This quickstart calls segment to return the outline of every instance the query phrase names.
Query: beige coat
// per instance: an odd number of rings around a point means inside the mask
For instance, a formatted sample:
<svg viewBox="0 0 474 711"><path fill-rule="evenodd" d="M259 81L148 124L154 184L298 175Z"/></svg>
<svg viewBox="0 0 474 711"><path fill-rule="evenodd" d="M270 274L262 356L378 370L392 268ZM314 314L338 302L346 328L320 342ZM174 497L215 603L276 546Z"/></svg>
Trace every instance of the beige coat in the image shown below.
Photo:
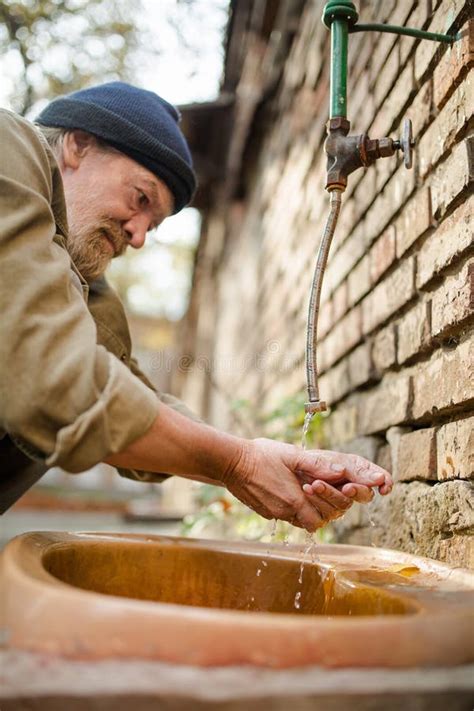
<svg viewBox="0 0 474 711"><path fill-rule="evenodd" d="M67 249L67 220L61 176L53 155L39 131L27 121L8 111L0 110L0 442L0 487L3 472L11 466L21 477L21 470L31 468L34 459L45 469L58 465L70 472L83 471L102 461L109 455L120 451L148 430L158 413L160 399L192 416L178 400L155 392L132 358L129 329L121 302L104 279L88 286L71 261ZM149 481L160 481L162 476L133 472L120 472L125 475Z"/></svg>

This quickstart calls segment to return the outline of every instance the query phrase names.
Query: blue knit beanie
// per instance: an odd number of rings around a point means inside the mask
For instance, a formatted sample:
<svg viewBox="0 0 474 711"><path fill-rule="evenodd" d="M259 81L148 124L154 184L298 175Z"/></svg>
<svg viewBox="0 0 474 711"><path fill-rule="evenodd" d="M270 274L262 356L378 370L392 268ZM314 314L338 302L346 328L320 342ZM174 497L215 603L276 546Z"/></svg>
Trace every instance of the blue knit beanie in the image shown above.
<svg viewBox="0 0 474 711"><path fill-rule="evenodd" d="M191 154L185 139L178 125L180 115L176 108L154 93L122 82L112 82L75 92L52 101L37 117L36 123L44 126L71 129L81 129L96 136L144 166L165 182L175 198L174 213L179 212L191 199L196 186L196 179L193 171Z"/></svg>

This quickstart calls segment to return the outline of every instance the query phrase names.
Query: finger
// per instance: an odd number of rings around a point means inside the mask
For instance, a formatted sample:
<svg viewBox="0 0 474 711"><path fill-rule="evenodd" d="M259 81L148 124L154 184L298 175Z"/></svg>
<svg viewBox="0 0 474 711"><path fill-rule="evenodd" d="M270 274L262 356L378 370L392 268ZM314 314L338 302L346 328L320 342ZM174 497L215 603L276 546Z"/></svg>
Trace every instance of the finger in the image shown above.
<svg viewBox="0 0 474 711"><path fill-rule="evenodd" d="M392 486L392 480L390 474L382 468L357 455L326 451L316 451L305 451L298 468L308 475L325 480L332 484L349 481L371 487L378 486L383 493L388 493L388 489Z"/></svg>
<svg viewBox="0 0 474 711"><path fill-rule="evenodd" d="M374 489L358 484L352 482L342 486L340 490L344 495L359 503L369 503L374 497Z"/></svg>
<svg viewBox="0 0 474 711"><path fill-rule="evenodd" d="M314 500L316 496L321 503L317 505L323 515L332 515L331 518L336 513L343 513L349 509L353 502L344 492L320 480L316 480L310 485L304 484L303 491ZM323 510L321 507L323 504Z"/></svg>
<svg viewBox="0 0 474 711"><path fill-rule="evenodd" d="M301 506L301 507L290 522L297 526L305 529L309 532L313 532L327 523L322 515L308 502Z"/></svg>
<svg viewBox="0 0 474 711"><path fill-rule="evenodd" d="M349 459L347 470L347 478L353 483L372 487L375 485L379 487L379 492L385 494L391 491L393 484L392 477L388 471L364 458L356 455L346 455Z"/></svg>
<svg viewBox="0 0 474 711"><path fill-rule="evenodd" d="M295 473L298 480L301 485L306 484L311 484L315 481L314 476L312 476L303 471L299 470L296 470Z"/></svg>
<svg viewBox="0 0 474 711"><path fill-rule="evenodd" d="M303 452L296 471L299 477L308 483L312 483L316 479L323 480L332 484L342 482L346 480L345 473L345 467L333 457L338 454L337 453L314 450Z"/></svg>
<svg viewBox="0 0 474 711"><path fill-rule="evenodd" d="M393 486L393 481L390 475L389 476L389 480L386 480L383 485L379 486L378 490L381 495L386 495L391 493Z"/></svg>
<svg viewBox="0 0 474 711"><path fill-rule="evenodd" d="M333 506L329 503L314 493L309 499L312 505L314 506L321 516L323 520L323 525L341 517L345 514L346 509L342 510Z"/></svg>

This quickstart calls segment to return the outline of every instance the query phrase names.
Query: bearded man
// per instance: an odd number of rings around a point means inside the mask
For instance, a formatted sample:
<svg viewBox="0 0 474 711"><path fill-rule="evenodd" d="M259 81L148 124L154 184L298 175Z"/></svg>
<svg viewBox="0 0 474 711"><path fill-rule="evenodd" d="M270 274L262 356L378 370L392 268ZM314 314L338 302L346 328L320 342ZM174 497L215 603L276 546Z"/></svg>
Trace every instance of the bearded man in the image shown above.
<svg viewBox="0 0 474 711"><path fill-rule="evenodd" d="M175 108L153 93L118 81L72 93L49 104L37 119L36 126L7 111L0 111L1 150L0 161L0 298L2 319L0 345L0 511L4 511L49 468L57 465L74 474L104 461L118 468L120 474L145 481L161 481L164 473L226 486L237 497L267 519L280 518L311 531L345 512L354 501L368 502L376 486L383 495L391 490L390 474L360 457L326 451L304 451L291 445L263 439L248 440L226 434L198 421L176 398L156 392L132 359L130 336L122 304L103 276L108 263L129 248L142 248L148 231L189 203L196 187L190 152L178 125L179 115Z"/></svg>

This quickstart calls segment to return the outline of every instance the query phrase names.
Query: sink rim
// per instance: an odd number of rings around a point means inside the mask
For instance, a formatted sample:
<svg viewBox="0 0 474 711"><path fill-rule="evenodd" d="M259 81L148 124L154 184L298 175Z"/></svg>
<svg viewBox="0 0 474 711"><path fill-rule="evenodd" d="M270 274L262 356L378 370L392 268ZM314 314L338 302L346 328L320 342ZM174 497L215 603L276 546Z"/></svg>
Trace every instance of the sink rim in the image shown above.
<svg viewBox="0 0 474 711"><path fill-rule="evenodd" d="M420 635L432 640L426 644L433 646L438 638L435 628L443 635L442 655L427 649L421 664L446 664L446 651L449 646L452 665L474 660L474 645L467 636L468 625L474 620L467 610L444 604L435 610L421 609L419 613L328 617L254 611L249 615L242 610L197 607L167 602L156 602L116 596L78 588L53 576L42 566L42 554L45 550L77 542L99 542L143 544L148 541L157 543L261 555L280 558L294 558L305 546L214 541L145 534L31 532L12 539L2 553L2 575L7 582L9 606L3 622L10 630L10 646L83 658L103 658L107 656L137 656L141 658L157 658L205 666L236 663L247 663L266 666L294 666L316 663L331 666L411 666L410 643L420 651ZM474 591L474 573L464 569L456 570L442 563L395 551L337 544L318 545L318 557L321 561L339 558L347 564L355 560L417 565L424 575L449 584L447 589ZM133 629L132 619L146 637L148 627L166 631L172 649L168 650L159 640L151 639L149 652L140 648L141 640ZM395 637L406 653L405 664L399 653L392 660L390 650L383 650L382 638ZM199 638L203 634L213 642L198 649L185 650L185 637ZM106 639L118 625L129 636L125 644L119 637ZM51 614L51 610L64 620L61 626L55 618L46 626L41 616ZM241 635L262 636L253 650ZM26 621L15 620L23 606L29 609ZM359 658L343 649L349 634L351 651L359 650ZM222 644L228 634L234 642L224 652ZM269 662L262 648L273 653ZM309 652L304 656L295 641ZM457 648L456 636L462 643L463 650ZM368 644L376 647L377 654L367 648Z"/></svg>

